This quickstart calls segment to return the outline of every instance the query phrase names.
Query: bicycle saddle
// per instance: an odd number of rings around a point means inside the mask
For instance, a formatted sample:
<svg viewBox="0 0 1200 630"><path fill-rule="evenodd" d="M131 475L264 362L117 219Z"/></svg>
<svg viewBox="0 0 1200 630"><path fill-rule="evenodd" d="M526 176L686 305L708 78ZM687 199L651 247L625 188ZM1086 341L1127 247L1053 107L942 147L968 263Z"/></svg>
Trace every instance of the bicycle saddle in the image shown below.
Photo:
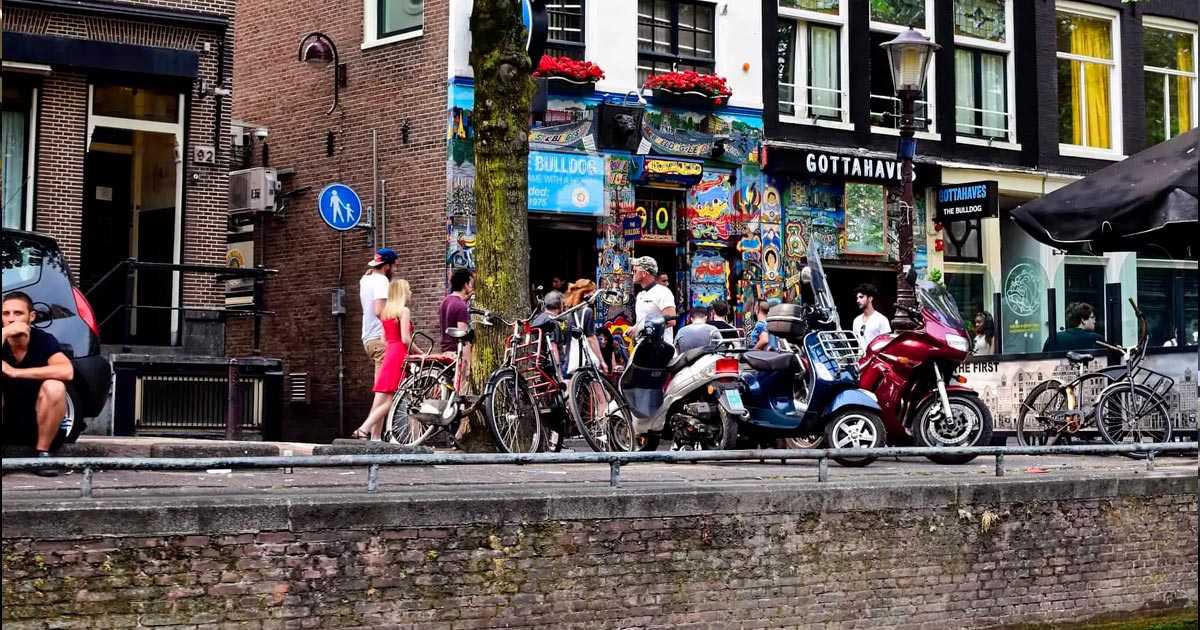
<svg viewBox="0 0 1200 630"><path fill-rule="evenodd" d="M446 335L454 339L460 339L464 341L464 343L470 343L474 338L474 331L470 329L448 328L444 331Z"/></svg>
<svg viewBox="0 0 1200 630"><path fill-rule="evenodd" d="M1091 354L1074 351L1069 351L1066 356L1066 357L1070 363L1084 363L1092 361L1095 357Z"/></svg>

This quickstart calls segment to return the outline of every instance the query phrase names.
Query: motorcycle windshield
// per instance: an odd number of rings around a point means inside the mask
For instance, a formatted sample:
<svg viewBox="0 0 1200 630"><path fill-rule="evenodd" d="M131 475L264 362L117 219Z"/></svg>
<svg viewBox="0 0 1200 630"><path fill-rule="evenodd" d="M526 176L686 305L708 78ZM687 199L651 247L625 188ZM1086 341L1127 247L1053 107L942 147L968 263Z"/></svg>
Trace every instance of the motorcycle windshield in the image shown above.
<svg viewBox="0 0 1200 630"><path fill-rule="evenodd" d="M953 298L939 285L927 280L922 280L917 283L916 292L920 304L928 316L933 318L940 324L948 329L960 331L965 335L966 325Z"/></svg>
<svg viewBox="0 0 1200 630"><path fill-rule="evenodd" d="M815 240L810 240L807 253L808 264L812 277L811 285L813 292L816 306L821 308L831 315L832 320L837 330L841 330L840 318L821 260L818 246Z"/></svg>

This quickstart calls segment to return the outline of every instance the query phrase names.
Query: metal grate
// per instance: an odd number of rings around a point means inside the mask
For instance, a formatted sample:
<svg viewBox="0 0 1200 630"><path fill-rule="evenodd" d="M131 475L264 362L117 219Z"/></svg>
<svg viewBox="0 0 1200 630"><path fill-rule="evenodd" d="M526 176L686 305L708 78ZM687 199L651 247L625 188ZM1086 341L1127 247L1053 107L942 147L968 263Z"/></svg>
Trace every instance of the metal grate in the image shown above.
<svg viewBox="0 0 1200 630"><path fill-rule="evenodd" d="M850 369L854 367L860 355L860 347L857 337L849 331L818 331L817 337L822 349L826 355L843 369Z"/></svg>
<svg viewBox="0 0 1200 630"><path fill-rule="evenodd" d="M306 372L295 372L288 374L288 390L290 401L296 403L308 404L310 401L310 387L309 374Z"/></svg>
<svg viewBox="0 0 1200 630"><path fill-rule="evenodd" d="M134 421L138 434L158 431L225 432L228 407L228 378L223 376L143 375L136 378ZM242 425L245 432L261 432L263 415L263 378L243 374L240 378Z"/></svg>

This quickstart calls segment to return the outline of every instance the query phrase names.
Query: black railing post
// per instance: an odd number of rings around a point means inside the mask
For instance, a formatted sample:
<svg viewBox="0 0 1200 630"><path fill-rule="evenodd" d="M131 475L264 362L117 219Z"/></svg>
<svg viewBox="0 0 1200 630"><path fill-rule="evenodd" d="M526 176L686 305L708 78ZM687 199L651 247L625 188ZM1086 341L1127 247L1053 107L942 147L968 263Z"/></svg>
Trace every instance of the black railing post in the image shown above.
<svg viewBox="0 0 1200 630"><path fill-rule="evenodd" d="M1056 292L1056 288L1050 287L1046 293L1048 318L1047 323L1049 331L1046 347L1053 348L1057 347L1057 334L1058 330Z"/></svg>
<svg viewBox="0 0 1200 630"><path fill-rule="evenodd" d="M261 356L260 342L261 334L262 310L262 302L264 291L264 268L258 265L253 283L253 302L254 314L252 348L252 356Z"/></svg>
<svg viewBox="0 0 1200 630"><path fill-rule="evenodd" d="M1004 318L1001 311L1003 306L1002 301L1002 294L996 291L993 295L993 322L994 330L993 335L996 354L1004 354L1003 339Z"/></svg>
<svg viewBox="0 0 1200 630"><path fill-rule="evenodd" d="M124 308L123 352L128 353L131 349L131 336L133 307L135 294L135 284L137 269L137 260L132 258L125 261L126 269Z"/></svg>
<svg viewBox="0 0 1200 630"><path fill-rule="evenodd" d="M228 364L228 393L226 427L226 440L240 441L242 437L242 421L239 365L236 358L230 358Z"/></svg>

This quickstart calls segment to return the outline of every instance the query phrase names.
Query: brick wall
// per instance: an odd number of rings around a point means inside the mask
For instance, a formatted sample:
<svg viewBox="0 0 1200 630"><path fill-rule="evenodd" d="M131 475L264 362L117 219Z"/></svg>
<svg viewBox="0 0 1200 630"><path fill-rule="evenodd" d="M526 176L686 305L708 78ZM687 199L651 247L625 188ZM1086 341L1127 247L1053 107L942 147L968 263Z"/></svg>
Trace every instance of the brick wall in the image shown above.
<svg viewBox="0 0 1200 630"><path fill-rule="evenodd" d="M84 155L86 148L88 74L57 70L45 77L41 86L34 221L35 229L56 235L78 275L87 263L80 249L82 224ZM183 264L224 264L229 150L223 146L218 165L193 165L190 159L190 147L226 143L231 109L228 100L218 107L218 99L200 98L194 92L188 99L186 146L180 148L183 159L184 194ZM218 78L218 46L223 43L231 50L233 43L233 23L226 33L61 12L26 9L9 11L7 28L35 34L92 39L120 43L192 50L200 54L199 78L215 86ZM183 277L183 305L212 306L223 301L224 289L210 278L188 274ZM234 17L234 0L135 0L135 4ZM225 86L232 87L233 54L226 54L224 72ZM221 131L220 143L213 135L218 127Z"/></svg>
<svg viewBox="0 0 1200 630"><path fill-rule="evenodd" d="M411 281L416 329L429 333L436 329L436 307L443 295L445 243L445 142L448 0L426 0L423 36L410 40L362 50L362 2L332 4L318 0L282 3L265 0L242 0L237 6L235 118L267 127L271 167L295 169L296 175L285 182L285 190L311 187L311 191L292 198L284 214L268 219L256 242L255 261L282 272L267 282L264 307L277 313L263 321L263 355L284 358L286 372L309 372L312 405L287 407L283 431L289 439L326 440L344 434L338 423L338 321L330 314L330 293L340 285L346 288L348 313L343 324L346 370L346 426L352 428L364 418L372 395L372 369L360 342L361 310L358 304L358 282L374 252L362 229L339 234L321 222L317 208L317 195L328 183L343 182L357 191L365 206L373 204L372 129L378 134L378 178L387 180L387 229L381 240L401 254L397 275ZM341 89L339 110L325 115L332 102L332 69L300 63L296 54L301 37L318 30L332 38L348 71L348 85ZM231 355L248 353L251 321L241 320L229 324L226 344ZM329 130L335 133L335 155L327 156L324 141ZM402 142L401 124L406 118L411 126L408 144Z"/></svg>
<svg viewBox="0 0 1200 630"><path fill-rule="evenodd" d="M37 505L18 515L6 501L3 539L3 619L6 629L160 626L256 629L289 628L624 628L825 627L914 629L1012 627L1020 624L1136 617L1158 609L1195 612L1197 568L1195 480L1176 478L995 483L881 488L853 487L621 491L532 496L502 490L485 496L386 495L336 499L284 498L267 508L261 500L223 498L206 505L132 506L102 501L96 506ZM34 523L52 509L54 523Z"/></svg>

